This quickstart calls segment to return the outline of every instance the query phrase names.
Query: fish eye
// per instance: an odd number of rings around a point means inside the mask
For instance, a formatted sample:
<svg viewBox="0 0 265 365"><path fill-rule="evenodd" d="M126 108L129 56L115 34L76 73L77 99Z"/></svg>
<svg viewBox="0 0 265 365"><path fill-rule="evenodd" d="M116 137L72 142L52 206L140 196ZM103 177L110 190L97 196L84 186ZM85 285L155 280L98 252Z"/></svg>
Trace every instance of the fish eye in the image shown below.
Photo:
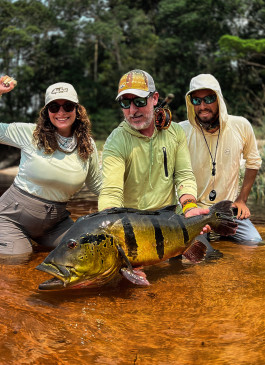
<svg viewBox="0 0 265 365"><path fill-rule="evenodd" d="M75 248L77 246L77 242L72 240L68 242L67 245L68 248L71 249Z"/></svg>

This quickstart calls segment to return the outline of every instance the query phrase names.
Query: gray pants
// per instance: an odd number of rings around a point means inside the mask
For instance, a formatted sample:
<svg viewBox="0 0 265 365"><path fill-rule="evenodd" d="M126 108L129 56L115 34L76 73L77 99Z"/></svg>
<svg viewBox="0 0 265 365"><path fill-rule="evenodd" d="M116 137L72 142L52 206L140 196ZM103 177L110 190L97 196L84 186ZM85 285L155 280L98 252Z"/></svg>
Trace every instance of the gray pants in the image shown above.
<svg viewBox="0 0 265 365"><path fill-rule="evenodd" d="M31 240L33 240L38 244L42 245L49 248L53 248L57 246L63 236L73 224L73 220L69 217L70 212L66 210L66 203L62 203L54 202L38 198L20 189L13 184L0 198L0 254L11 255L28 254L32 252L32 247Z"/></svg>

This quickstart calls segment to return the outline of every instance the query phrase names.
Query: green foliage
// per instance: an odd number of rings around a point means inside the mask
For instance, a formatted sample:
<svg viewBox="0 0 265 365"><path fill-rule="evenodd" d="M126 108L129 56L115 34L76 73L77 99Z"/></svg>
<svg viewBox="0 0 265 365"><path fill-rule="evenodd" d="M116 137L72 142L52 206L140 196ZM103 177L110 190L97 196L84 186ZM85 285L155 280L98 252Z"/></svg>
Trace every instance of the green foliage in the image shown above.
<svg viewBox="0 0 265 365"><path fill-rule="evenodd" d="M18 86L13 92L3 97L1 102L0 119L6 121L34 121L40 108L43 104L45 90L50 84L60 81L70 82L76 87L81 103L87 108L92 120L94 133L97 138L105 138L122 119L115 100L118 82L122 74L133 68L141 68L153 75L161 98L172 92L176 97L170 105L175 121L186 119L186 111L184 97L192 77L200 73L213 73L219 80L231 114L243 115L248 118L261 138L264 130L265 120L265 51L265 0L177 0L45 0L0 0L0 60L1 74L10 74L18 80Z"/></svg>
<svg viewBox="0 0 265 365"><path fill-rule="evenodd" d="M100 109L97 113L93 114L90 115L90 119L92 124L92 131L93 135L98 136L100 136L100 139L106 139L113 129L117 127L121 121L122 120L117 110L109 109L104 109Z"/></svg>
<svg viewBox="0 0 265 365"><path fill-rule="evenodd" d="M236 36L226 35L224 35L220 38L219 43L221 51L232 53L234 52L235 54L235 59L236 59L247 56L247 55L255 53L264 53L265 51L265 39L259 39L261 40L253 39L242 39Z"/></svg>

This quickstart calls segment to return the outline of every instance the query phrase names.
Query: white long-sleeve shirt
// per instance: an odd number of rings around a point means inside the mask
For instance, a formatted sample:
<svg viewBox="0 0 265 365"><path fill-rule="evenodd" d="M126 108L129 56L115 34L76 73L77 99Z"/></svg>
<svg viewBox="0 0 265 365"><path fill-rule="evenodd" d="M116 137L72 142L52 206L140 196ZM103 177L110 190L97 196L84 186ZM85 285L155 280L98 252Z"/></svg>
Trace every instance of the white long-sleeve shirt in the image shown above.
<svg viewBox="0 0 265 365"><path fill-rule="evenodd" d="M68 201L70 197L82 187L85 182L90 192L99 195L101 183L101 177L96 146L92 138L93 151L86 162L81 160L77 153L77 149L70 153L65 153L58 150L51 154L45 154L43 149L38 149L36 145L33 141L33 132L36 126L35 124L21 123L14 123L10 124L0 123L0 143L16 147L21 149L21 157L18 174L15 178L14 182L18 187L27 192L38 197L48 200L60 202L64 202Z"/></svg>

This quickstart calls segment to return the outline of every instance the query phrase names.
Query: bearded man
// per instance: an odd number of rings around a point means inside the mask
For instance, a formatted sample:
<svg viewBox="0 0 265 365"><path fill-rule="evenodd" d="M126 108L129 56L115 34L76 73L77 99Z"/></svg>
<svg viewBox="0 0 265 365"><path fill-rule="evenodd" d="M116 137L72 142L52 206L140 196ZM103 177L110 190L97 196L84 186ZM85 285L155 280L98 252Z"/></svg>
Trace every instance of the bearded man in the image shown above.
<svg viewBox="0 0 265 365"><path fill-rule="evenodd" d="M196 178L198 193L197 203L199 207L206 208L222 200L231 200L236 210L238 227L236 233L231 239L241 242L257 243L262 240L258 232L249 219L250 211L246 204L250 192L261 164L261 159L257 147L256 139L250 122L245 118L228 114L226 106L219 83L212 74L201 74L191 79L190 88L186 95L186 101L188 120L179 123L185 132L191 157L192 167ZM240 168L244 160L245 164L245 173L241 189L239 189L239 180Z"/></svg>
<svg viewBox="0 0 265 365"><path fill-rule="evenodd" d="M116 99L122 109L124 120L109 136L104 146L102 161L103 183L99 199L99 210L115 207L124 207L145 210L157 210L169 205L181 204L186 217L201 214L207 214L210 209L198 209L196 202L197 192L196 181L191 166L190 156L184 131L177 123L171 123L167 129L157 129L155 121L155 108L158 104L159 94L156 89L154 81L150 74L144 71L136 69L129 72L122 76L120 80Z"/></svg>

